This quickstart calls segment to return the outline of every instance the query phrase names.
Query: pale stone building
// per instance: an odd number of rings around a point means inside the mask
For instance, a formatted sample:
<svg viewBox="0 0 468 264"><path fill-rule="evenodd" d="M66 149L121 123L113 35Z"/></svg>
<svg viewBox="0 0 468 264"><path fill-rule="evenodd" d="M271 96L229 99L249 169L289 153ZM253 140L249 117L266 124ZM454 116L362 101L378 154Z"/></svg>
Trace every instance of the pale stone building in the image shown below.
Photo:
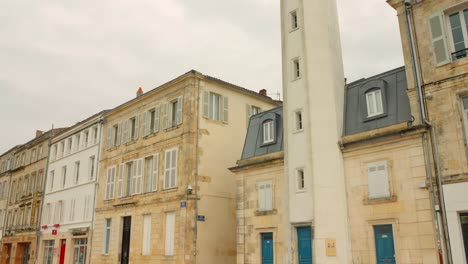
<svg viewBox="0 0 468 264"><path fill-rule="evenodd" d="M284 127L285 175L288 190L287 194L289 222L286 235L287 254L279 262L304 264L319 263L350 263L350 246L348 236L348 229L345 185L342 156L338 143L342 134L343 118L344 79L336 2L335 0L281 0L283 86L284 102Z"/></svg>
<svg viewBox="0 0 468 264"><path fill-rule="evenodd" d="M416 120L426 119L421 122L426 125L431 144L430 155L434 161L430 163L434 177L433 182L440 188L435 188L437 196L434 208L436 212L435 228L440 230L440 242L445 253L447 263L467 263L468 257L468 197L466 193L468 185L468 153L467 149L468 121L467 115L468 103L468 66L467 62L468 34L467 26L468 10L468 1L462 0L432 0L412 1L388 0L389 4L397 10L401 34L408 81L408 92L413 110L419 105L423 110L420 115L415 114Z"/></svg>
<svg viewBox="0 0 468 264"><path fill-rule="evenodd" d="M280 263L287 251L285 238L286 228L288 227L287 202L285 198L287 194L284 173L283 130L283 107L273 109L257 114L251 117L241 158L235 167L229 168L236 174L237 188L237 264L252 263Z"/></svg>
<svg viewBox="0 0 468 264"><path fill-rule="evenodd" d="M7 215L4 230L4 236L2 240L2 252L1 263L11 263L32 264L36 258L40 217L43 192L44 174L46 170L47 163L49 138L64 129L54 129L47 132L37 131L34 139L18 147L14 153L14 160L12 160L9 176L10 185L8 195Z"/></svg>
<svg viewBox="0 0 468 264"><path fill-rule="evenodd" d="M95 195L97 188L97 177L99 173L99 161L102 125L105 110L82 121L53 137L50 143L51 152L49 156L45 184L45 192L42 209L40 246L38 254L37 263L50 264L62 264L69 263L80 264L89 263L89 255L92 238L92 232L95 207Z"/></svg>
<svg viewBox="0 0 468 264"><path fill-rule="evenodd" d="M99 175L91 263L236 263L235 175L227 169L234 166L240 155L249 116L258 110L274 108L279 103L266 96L265 91L260 94L194 71L191 71L144 94L140 89L136 97L108 112L105 116L103 138L106 144L102 147L100 165L102 171Z"/></svg>
<svg viewBox="0 0 468 264"><path fill-rule="evenodd" d="M350 224L351 244L353 263L439 263L438 258L435 233L433 223L434 217L431 198L426 181L427 177L423 141L424 126L413 125L409 99L406 93L407 87L405 69L401 67L375 76L357 81L347 85L345 101L345 134L342 140L348 209L348 216Z"/></svg>

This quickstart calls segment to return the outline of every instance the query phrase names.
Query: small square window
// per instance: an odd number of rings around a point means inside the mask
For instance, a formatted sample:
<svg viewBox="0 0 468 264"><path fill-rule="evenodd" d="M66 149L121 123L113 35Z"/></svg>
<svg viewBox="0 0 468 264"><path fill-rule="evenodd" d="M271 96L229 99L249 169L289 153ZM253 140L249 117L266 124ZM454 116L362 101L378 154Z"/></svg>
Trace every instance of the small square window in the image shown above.
<svg viewBox="0 0 468 264"><path fill-rule="evenodd" d="M296 10L291 12L290 11L291 26L291 30L297 29L298 27L298 19L297 12Z"/></svg>
<svg viewBox="0 0 468 264"><path fill-rule="evenodd" d="M275 136L274 121L271 120L266 122L263 125L263 143L265 144L274 142Z"/></svg>

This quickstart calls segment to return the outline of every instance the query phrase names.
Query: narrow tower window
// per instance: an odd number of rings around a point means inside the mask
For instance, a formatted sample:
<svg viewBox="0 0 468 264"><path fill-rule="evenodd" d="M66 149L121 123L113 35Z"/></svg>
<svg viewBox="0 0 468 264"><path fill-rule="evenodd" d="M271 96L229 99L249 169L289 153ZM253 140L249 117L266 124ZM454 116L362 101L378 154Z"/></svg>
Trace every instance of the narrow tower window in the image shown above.
<svg viewBox="0 0 468 264"><path fill-rule="evenodd" d="M299 79L301 76L301 71L300 67L299 58L294 58L292 62L293 62L293 80Z"/></svg>
<svg viewBox="0 0 468 264"><path fill-rule="evenodd" d="M293 11L290 13L291 23L291 30L297 29L298 27L298 22L297 11Z"/></svg>

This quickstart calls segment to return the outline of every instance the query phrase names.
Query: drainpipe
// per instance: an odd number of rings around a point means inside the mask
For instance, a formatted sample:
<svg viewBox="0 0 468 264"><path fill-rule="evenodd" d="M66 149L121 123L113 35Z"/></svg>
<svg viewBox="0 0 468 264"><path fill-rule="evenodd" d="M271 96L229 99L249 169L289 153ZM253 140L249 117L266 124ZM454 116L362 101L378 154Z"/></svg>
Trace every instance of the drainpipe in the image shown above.
<svg viewBox="0 0 468 264"><path fill-rule="evenodd" d="M196 153L195 176L195 182L194 186L195 186L194 191L195 197L194 210L195 208L194 225L194 236L193 245L194 249L193 256L193 263L196 264L197 262L197 247L198 225L198 187L199 165L199 148L200 126L200 79L198 79L197 90L197 118L196 149Z"/></svg>
<svg viewBox="0 0 468 264"><path fill-rule="evenodd" d="M45 170L44 175L44 179L42 183L43 185L43 191L41 199L41 205L40 203L41 208L43 207L43 205L45 197L46 185L46 181L48 173L49 162L51 150L51 142L52 138L54 135L54 126L52 125L48 140L48 150L47 161ZM36 232L36 248L35 252L34 263L37 264L38 262L38 255L40 243L41 232L40 228L40 224L42 220L42 210L38 214L38 216L37 223L35 223L38 227L39 228ZM40 208L36 208L35 212L40 209ZM33 198L34 204L35 202Z"/></svg>
<svg viewBox="0 0 468 264"><path fill-rule="evenodd" d="M419 65L416 58L417 54L414 38L414 29L412 26L412 0L404 0L407 32L410 43L410 50L413 69L413 73L419 101L419 109L421 121L429 130L431 137L430 141L432 149L433 162L434 162L437 179L437 185L439 193L439 204L443 220L443 231L445 243L441 244L440 224L437 210L435 207L435 189L432 180L432 168L428 165L430 164L429 151L429 140L427 136L427 132L425 132L423 136L424 148L424 152L426 163L426 171L429 178L430 190L432 194L431 199L433 203L432 209L434 217L438 242L443 251L445 247L447 263L451 264L453 263L451 253L450 243L447 224L447 220L442 182L442 178L440 172L440 165L438 159L438 152L434 128L427 117L424 99L424 94L422 88L420 70Z"/></svg>

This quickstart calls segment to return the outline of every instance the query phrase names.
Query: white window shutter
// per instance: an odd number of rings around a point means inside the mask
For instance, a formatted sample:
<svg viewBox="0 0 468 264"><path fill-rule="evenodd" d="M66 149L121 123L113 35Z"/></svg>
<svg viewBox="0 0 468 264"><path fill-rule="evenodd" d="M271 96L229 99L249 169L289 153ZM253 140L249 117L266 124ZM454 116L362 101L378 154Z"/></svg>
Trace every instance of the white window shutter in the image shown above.
<svg viewBox="0 0 468 264"><path fill-rule="evenodd" d="M176 122L177 126L178 125L182 123L183 113L183 97L181 96L180 95L177 99Z"/></svg>
<svg viewBox="0 0 468 264"><path fill-rule="evenodd" d="M112 147L112 127L108 127L107 130L107 139L106 143L107 141L106 145L108 149ZM55 153L52 155L54 156L57 154Z"/></svg>
<svg viewBox="0 0 468 264"><path fill-rule="evenodd" d="M203 91L203 117L208 118L209 116L209 92L207 91Z"/></svg>
<svg viewBox="0 0 468 264"><path fill-rule="evenodd" d="M142 250L142 254L145 256L150 255L151 243L151 215L148 214L143 216L143 240L142 245L143 243Z"/></svg>
<svg viewBox="0 0 468 264"><path fill-rule="evenodd" d="M122 128L123 124L122 122L118 124L117 131L117 138L116 142L117 146L120 146L122 139L121 140L122 134Z"/></svg>
<svg viewBox="0 0 468 264"><path fill-rule="evenodd" d="M155 154L153 157L153 166L152 183L152 190L155 191L157 190L158 184L159 165L159 154Z"/></svg>
<svg viewBox="0 0 468 264"><path fill-rule="evenodd" d="M228 97L223 97L223 115L222 119L224 123L228 123L229 119L229 101Z"/></svg>
<svg viewBox="0 0 468 264"><path fill-rule="evenodd" d="M171 153L170 151L166 151L165 156L164 165L164 187L165 189L169 188L170 184L169 182L170 180L170 167Z"/></svg>
<svg viewBox="0 0 468 264"><path fill-rule="evenodd" d="M137 194L141 194L142 193L143 183L143 159L138 159L136 163L137 167L136 171L137 176L136 185L136 192Z"/></svg>
<svg viewBox="0 0 468 264"><path fill-rule="evenodd" d="M146 136L150 134L151 132L151 112L146 112L146 116L144 117L145 123L145 129L141 131L143 131L143 136Z"/></svg>
<svg viewBox="0 0 468 264"><path fill-rule="evenodd" d="M155 107L155 118L154 122L155 126L155 132L158 132L159 131L160 121L160 107L159 105Z"/></svg>
<svg viewBox="0 0 468 264"><path fill-rule="evenodd" d="M264 210L265 206L265 185L262 183L258 185L258 202L259 210Z"/></svg>
<svg viewBox="0 0 468 264"><path fill-rule="evenodd" d="M123 121L122 126L123 133L122 144L126 144L128 141L128 120L124 120L126 121Z"/></svg>
<svg viewBox="0 0 468 264"><path fill-rule="evenodd" d="M177 149L175 149L172 151L171 164L171 187L173 187L177 186L177 165L178 153Z"/></svg>
<svg viewBox="0 0 468 264"><path fill-rule="evenodd" d="M117 183L117 187L118 197L122 197L123 195L123 180L125 172L124 169L124 164L120 164L118 173L117 177L118 179Z"/></svg>
<svg viewBox="0 0 468 264"><path fill-rule="evenodd" d="M265 209L270 210L273 208L273 203L272 199L273 199L272 185L271 183L267 183L266 185L265 183Z"/></svg>
<svg viewBox="0 0 468 264"><path fill-rule="evenodd" d="M163 122L162 127L163 129L167 129L168 127L168 103L164 103L163 105L162 114L163 117L162 124Z"/></svg>
<svg viewBox="0 0 468 264"><path fill-rule="evenodd" d="M372 163L368 165L368 184L369 198L385 198L390 196L389 183L387 168L386 162L375 162L377 163Z"/></svg>
<svg viewBox="0 0 468 264"><path fill-rule="evenodd" d="M429 20L431 35L434 54L436 65L439 66L449 63L451 59L449 55L446 36L445 29L444 16L442 12L438 12L430 17Z"/></svg>
<svg viewBox="0 0 468 264"><path fill-rule="evenodd" d="M147 123L149 124L151 124L147 122L147 113L146 111L142 113L141 118L141 136L144 137L148 135ZM149 128L149 125L148 126Z"/></svg>
<svg viewBox="0 0 468 264"><path fill-rule="evenodd" d="M140 120L138 113L135 117L135 134L133 139L131 140L135 140L138 139L139 135L139 118Z"/></svg>
<svg viewBox="0 0 468 264"><path fill-rule="evenodd" d="M165 229L166 227L165 242L165 254L166 256L170 256L174 255L175 225L175 212L170 212L166 213L166 224Z"/></svg>

